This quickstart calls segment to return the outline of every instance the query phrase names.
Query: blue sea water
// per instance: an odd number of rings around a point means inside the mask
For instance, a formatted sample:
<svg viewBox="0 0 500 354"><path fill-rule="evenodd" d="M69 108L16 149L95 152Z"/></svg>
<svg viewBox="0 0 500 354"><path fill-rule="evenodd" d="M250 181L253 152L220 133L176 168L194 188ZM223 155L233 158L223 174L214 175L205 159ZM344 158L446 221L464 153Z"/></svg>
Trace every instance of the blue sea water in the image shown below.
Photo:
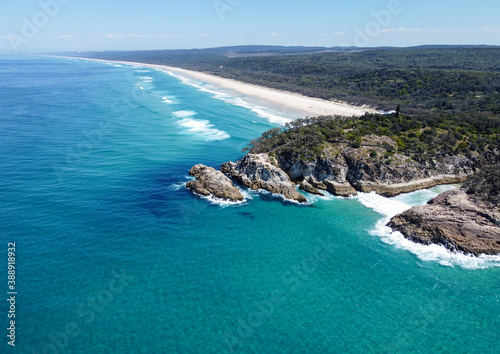
<svg viewBox="0 0 500 354"><path fill-rule="evenodd" d="M200 162L217 168L223 162L240 158L249 141L294 115L252 105L246 98L191 79L175 76L145 67L78 60L33 57L0 59L0 262L3 296L7 296L7 243L16 243L16 348L7 345L9 302L0 303L2 353L333 353L337 352L432 353L500 353L500 261L498 257L475 258L446 251L442 247L415 245L383 226L390 216L413 205L422 204L448 187L440 187L387 199L370 193L351 199L308 196L308 205L293 204L270 194L243 190L247 200L237 206L197 197L185 189L189 167Z"/></svg>

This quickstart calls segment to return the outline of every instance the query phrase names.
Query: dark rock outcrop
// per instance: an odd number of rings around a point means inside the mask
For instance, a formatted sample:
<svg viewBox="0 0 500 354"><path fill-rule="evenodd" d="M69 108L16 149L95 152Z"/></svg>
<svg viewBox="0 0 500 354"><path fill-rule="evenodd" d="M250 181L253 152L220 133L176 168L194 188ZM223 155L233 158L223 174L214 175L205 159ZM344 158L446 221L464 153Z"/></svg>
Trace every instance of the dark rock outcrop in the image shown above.
<svg viewBox="0 0 500 354"><path fill-rule="evenodd" d="M299 188L304 191L309 193L317 195L324 196L324 194L322 193L316 188L307 181L305 180L303 180L300 185Z"/></svg>
<svg viewBox="0 0 500 354"><path fill-rule="evenodd" d="M191 168L189 175L196 177L197 180L189 181L186 186L187 188L192 190L196 193L204 196L208 196L212 195L218 198L233 201L243 201L244 197L239 190L227 176L213 168L198 164Z"/></svg>
<svg viewBox="0 0 500 354"><path fill-rule="evenodd" d="M288 175L280 168L273 164L274 161L266 154L248 154L236 163L230 162L223 164L221 168L222 172L227 174L241 184L254 190L262 189L274 193L283 195L285 198L303 203L308 200L295 189Z"/></svg>
<svg viewBox="0 0 500 354"><path fill-rule="evenodd" d="M419 243L428 244L434 243L443 245L452 250L457 250L476 255L484 254L495 255L500 254L500 213L488 208L484 205L479 204L469 196L463 188L446 192L431 200L427 205L415 207L394 217L388 225L395 230L399 231L407 238Z"/></svg>

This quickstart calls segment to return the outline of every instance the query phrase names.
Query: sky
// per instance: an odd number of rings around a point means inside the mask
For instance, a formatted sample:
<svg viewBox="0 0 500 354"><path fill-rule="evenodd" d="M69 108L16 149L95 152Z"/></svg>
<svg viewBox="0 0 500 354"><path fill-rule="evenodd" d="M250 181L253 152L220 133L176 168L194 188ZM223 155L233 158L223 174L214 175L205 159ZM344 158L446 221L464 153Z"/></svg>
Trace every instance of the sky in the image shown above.
<svg viewBox="0 0 500 354"><path fill-rule="evenodd" d="M500 2L496 0L311 0L145 0L24 0L20 1L2 1L0 7L0 54L18 54L75 51L174 49L206 48L223 46L244 45L356 46L361 47L394 46L402 47L429 44L479 44L500 45Z"/></svg>

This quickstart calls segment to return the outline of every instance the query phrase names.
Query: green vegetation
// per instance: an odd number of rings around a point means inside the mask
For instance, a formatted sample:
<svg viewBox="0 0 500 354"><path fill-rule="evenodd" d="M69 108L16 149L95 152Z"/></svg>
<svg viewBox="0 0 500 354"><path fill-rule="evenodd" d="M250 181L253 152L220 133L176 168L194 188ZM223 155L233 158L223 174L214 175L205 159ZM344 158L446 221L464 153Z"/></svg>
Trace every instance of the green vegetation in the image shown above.
<svg viewBox="0 0 500 354"><path fill-rule="evenodd" d="M250 143L250 152L270 152L275 155L291 155L296 158L311 159L323 151L326 143L339 143L356 148L370 144L369 136L390 137L394 143L384 143L385 153L381 156L380 149L370 152L371 157L390 163L391 156L400 153L422 162L453 154L494 159L490 163L497 163L498 155L490 153L500 149L500 47L428 47L397 49L322 48L249 46L198 50L131 52L84 53L80 56L114 60L125 60L156 64L165 64L204 72L255 84L286 90L324 99L339 100L359 105L365 104L383 110L395 110L395 114L384 115L370 114L360 117L329 117L307 118L270 130Z"/></svg>
<svg viewBox="0 0 500 354"><path fill-rule="evenodd" d="M495 165L486 167L480 172L475 175L466 185L467 189L467 193L489 205L498 206L500 205L500 165Z"/></svg>
<svg viewBox="0 0 500 354"><path fill-rule="evenodd" d="M80 53L79 56L113 60L122 60L171 65L221 76L255 84L296 92L309 96L343 101L359 105L366 104L381 109L395 109L399 104L402 113L411 114L429 112L436 114L444 112L462 115L468 112L487 112L500 115L500 47L451 47L391 49L371 49L335 48L325 52L326 48L280 47L250 46L194 50L122 52Z"/></svg>
<svg viewBox="0 0 500 354"><path fill-rule="evenodd" d="M456 113L480 110L500 114L499 102L500 98L500 49L410 49L374 50L359 52L310 54L304 55L256 57L243 57L221 60L218 67L206 70L214 74L247 82L296 92L309 96L339 100L359 105L365 104L382 109L395 109L399 103L403 113L420 113L426 110L446 111Z"/></svg>
<svg viewBox="0 0 500 354"><path fill-rule="evenodd" d="M337 116L330 116L300 119L286 124L280 128L273 128L251 142L248 150L253 153L271 152L275 155L301 157L308 159L322 153L325 142L334 144L343 143L355 148L362 146L371 146L362 140L372 135L390 137L396 144L387 143L376 147L382 147L386 150L385 159L397 152L412 157L415 161L424 162L445 155L462 154L468 156L472 155L481 156L500 147L500 119L483 117L457 120L450 117L444 117L440 119L430 118L426 116L410 116L396 113L390 115L366 114L361 117L355 117L349 118ZM371 151L370 156L375 159L378 155L376 151Z"/></svg>

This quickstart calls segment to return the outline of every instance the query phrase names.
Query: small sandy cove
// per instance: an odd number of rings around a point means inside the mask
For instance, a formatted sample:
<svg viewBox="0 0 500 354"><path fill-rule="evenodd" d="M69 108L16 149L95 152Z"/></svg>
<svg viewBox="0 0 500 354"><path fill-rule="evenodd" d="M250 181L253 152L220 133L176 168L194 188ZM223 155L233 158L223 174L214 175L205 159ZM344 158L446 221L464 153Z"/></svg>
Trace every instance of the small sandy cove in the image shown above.
<svg viewBox="0 0 500 354"><path fill-rule="evenodd" d="M345 103L330 101L305 96L291 92L278 90L256 85L246 83L200 72L174 67L162 65L155 65L136 62L117 61L72 57L65 58L99 61L109 63L115 63L154 68L161 71L179 74L185 77L194 79L213 84L219 87L235 91L244 95L257 98L262 102L268 101L273 105L283 106L295 111L311 116L329 115L358 116L365 114L367 112L373 113L376 111L366 106L361 107L350 105Z"/></svg>

